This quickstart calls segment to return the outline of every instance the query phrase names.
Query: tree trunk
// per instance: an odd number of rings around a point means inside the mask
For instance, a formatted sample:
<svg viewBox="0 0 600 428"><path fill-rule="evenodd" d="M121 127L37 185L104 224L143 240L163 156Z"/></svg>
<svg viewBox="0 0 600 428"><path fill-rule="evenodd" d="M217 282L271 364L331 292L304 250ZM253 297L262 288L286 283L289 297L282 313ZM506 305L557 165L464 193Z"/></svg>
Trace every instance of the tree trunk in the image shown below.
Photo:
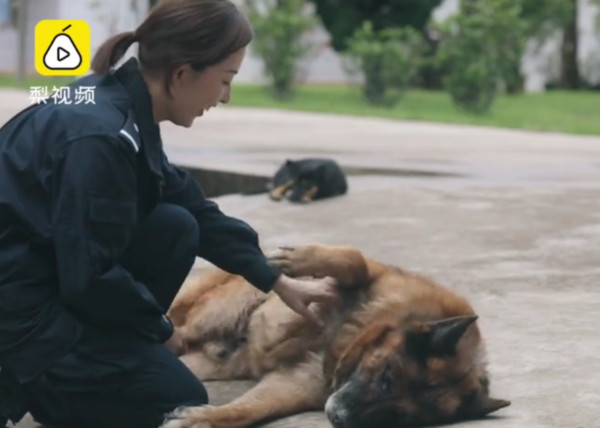
<svg viewBox="0 0 600 428"><path fill-rule="evenodd" d="M561 72L560 85L562 88L573 89L577 89L580 85L580 80L577 55L578 51L578 22L577 18L578 8L577 6L578 0L571 0L573 4L571 17L564 29L563 34L563 38L561 52Z"/></svg>

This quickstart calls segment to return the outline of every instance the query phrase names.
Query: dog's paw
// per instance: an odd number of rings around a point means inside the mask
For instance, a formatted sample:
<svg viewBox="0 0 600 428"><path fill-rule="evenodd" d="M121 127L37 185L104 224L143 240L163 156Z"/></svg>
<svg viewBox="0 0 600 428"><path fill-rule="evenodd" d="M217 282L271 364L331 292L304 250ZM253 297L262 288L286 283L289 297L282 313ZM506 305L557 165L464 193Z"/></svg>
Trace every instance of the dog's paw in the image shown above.
<svg viewBox="0 0 600 428"><path fill-rule="evenodd" d="M294 247L280 247L269 254L268 257L270 263L278 268L285 274L291 277L295 277L314 276L318 275L315 268L317 267L316 258L317 258L318 246L314 245L303 245Z"/></svg>
<svg viewBox="0 0 600 428"><path fill-rule="evenodd" d="M273 201L274 201L278 202L282 200L284 196L282 193L275 190L273 190L269 192L269 198Z"/></svg>
<svg viewBox="0 0 600 428"><path fill-rule="evenodd" d="M213 406L206 405L205 406L191 407L179 407L172 412L167 414L163 423L159 428L213 428L213 426L208 419L208 413Z"/></svg>
<svg viewBox="0 0 600 428"><path fill-rule="evenodd" d="M271 185L273 186L269 190L269 196L272 200L277 201L281 201L289 192L294 183L291 179L285 183L278 186Z"/></svg>

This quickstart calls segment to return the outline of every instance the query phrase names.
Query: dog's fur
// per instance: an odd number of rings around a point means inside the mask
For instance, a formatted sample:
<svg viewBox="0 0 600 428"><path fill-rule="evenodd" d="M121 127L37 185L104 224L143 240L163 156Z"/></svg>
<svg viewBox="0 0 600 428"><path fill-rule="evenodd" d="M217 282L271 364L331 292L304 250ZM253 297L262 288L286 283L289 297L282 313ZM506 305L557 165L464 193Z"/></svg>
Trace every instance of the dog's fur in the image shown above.
<svg viewBox="0 0 600 428"><path fill-rule="evenodd" d="M316 309L326 321L324 329L316 328L291 310L274 294L265 295L240 278L215 269L207 272L178 295L169 313L184 339L181 359L201 380L254 379L259 381L256 386L227 405L179 408L166 418L164 428L245 427L268 420L309 410L324 409L333 426L339 428L377 427L386 428L435 424L482 417L511 403L489 397L489 382L484 359L484 346L473 309L465 299L423 277L367 259L356 248L307 245L293 248L281 248L270 257L287 275L297 277L332 277L337 280L340 296L335 302Z"/></svg>
<svg viewBox="0 0 600 428"><path fill-rule="evenodd" d="M301 203L308 203L316 200L338 196L345 194L348 189L347 181L344 173L338 164L333 160L329 159L310 158L298 160L287 160L277 171L268 185L269 195L272 200L279 201L286 197L290 202Z"/></svg>

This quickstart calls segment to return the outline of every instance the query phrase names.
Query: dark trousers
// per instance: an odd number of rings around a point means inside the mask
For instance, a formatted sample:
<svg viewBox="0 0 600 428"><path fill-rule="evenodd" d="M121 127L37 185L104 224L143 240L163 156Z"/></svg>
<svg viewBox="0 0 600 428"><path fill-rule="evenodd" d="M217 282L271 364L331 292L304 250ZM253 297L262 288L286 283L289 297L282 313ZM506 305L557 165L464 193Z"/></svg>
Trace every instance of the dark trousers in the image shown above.
<svg viewBox="0 0 600 428"><path fill-rule="evenodd" d="M67 428L156 428L162 423L165 414L182 405L199 405L208 403L207 392L202 383L164 346L130 335L117 338L115 334L90 329L70 353L53 365L47 373L28 387L29 411L38 422L50 427ZM123 263L137 279L145 284L165 310L169 307L193 264L199 239L196 221L188 212L179 207L164 204L159 206L139 228L131 245L123 256Z"/></svg>

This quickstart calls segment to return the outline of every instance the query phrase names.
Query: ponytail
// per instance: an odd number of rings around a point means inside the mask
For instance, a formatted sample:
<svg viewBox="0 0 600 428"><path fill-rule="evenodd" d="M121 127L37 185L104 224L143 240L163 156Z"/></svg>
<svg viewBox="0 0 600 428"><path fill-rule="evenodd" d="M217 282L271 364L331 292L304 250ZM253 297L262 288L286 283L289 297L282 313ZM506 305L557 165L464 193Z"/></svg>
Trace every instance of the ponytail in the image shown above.
<svg viewBox="0 0 600 428"><path fill-rule="evenodd" d="M102 74L106 73L112 67L123 57L125 53L132 44L137 41L137 37L135 31L130 31L115 35L106 40L98 49L93 58L91 65L92 70L97 73Z"/></svg>
<svg viewBox="0 0 600 428"><path fill-rule="evenodd" d="M139 42L138 59L141 68L151 75L163 78L165 86L168 89L172 71L184 64L190 64L195 71L199 72L222 61L230 55L248 45L253 38L254 32L250 22L232 0L161 0L151 10L149 14L136 30L115 35L104 42L94 56L91 67L97 74L105 74L123 57L130 46L135 42Z"/></svg>

